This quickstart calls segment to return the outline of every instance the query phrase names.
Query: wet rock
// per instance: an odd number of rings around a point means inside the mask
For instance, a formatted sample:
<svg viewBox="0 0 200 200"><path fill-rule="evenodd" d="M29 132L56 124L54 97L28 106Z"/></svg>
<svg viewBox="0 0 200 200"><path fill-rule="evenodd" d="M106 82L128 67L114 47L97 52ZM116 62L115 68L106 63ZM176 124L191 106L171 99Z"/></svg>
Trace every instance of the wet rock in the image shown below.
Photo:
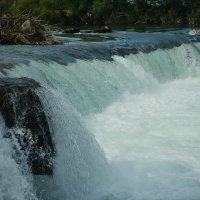
<svg viewBox="0 0 200 200"><path fill-rule="evenodd" d="M0 111L4 119L6 125L8 129L8 133L6 136L11 138L11 140L13 136L18 142L21 150L27 158L27 161L31 169L33 174L38 175L53 175L53 158L55 155L55 147L53 142L51 133L48 125L47 118L45 114L39 97L35 91L35 89L39 88L40 84L30 79L26 78L0 78Z"/></svg>
<svg viewBox="0 0 200 200"><path fill-rule="evenodd" d="M105 26L99 29L95 30L94 29L94 33L110 33L113 31L107 26Z"/></svg>

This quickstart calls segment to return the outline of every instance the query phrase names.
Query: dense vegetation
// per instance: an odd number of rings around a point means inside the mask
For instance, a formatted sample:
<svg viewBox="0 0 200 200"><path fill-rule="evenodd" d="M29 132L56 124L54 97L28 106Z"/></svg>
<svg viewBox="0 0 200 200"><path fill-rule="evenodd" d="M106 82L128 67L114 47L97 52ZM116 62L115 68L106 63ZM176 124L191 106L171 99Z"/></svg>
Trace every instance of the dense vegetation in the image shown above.
<svg viewBox="0 0 200 200"><path fill-rule="evenodd" d="M200 0L0 0L0 10L1 14L14 14L20 12L30 12L52 23L63 24L125 24L157 24L155 25L164 24L166 25L183 24L200 25Z"/></svg>

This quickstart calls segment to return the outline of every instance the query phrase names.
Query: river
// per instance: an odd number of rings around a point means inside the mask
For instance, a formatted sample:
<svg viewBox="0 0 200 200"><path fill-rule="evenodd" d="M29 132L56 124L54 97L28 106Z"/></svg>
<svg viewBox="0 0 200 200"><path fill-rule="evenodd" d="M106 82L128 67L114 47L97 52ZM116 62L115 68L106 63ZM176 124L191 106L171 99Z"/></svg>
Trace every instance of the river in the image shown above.
<svg viewBox="0 0 200 200"><path fill-rule="evenodd" d="M54 174L50 177L33 175L25 169L25 164L17 164L16 160L13 155L13 142L2 136L6 129L3 117L0 116L0 165L0 200L7 200L161 200L200 200L200 159L199 155L200 147L200 47L200 36L188 35L189 29L178 29L161 32L159 30L147 32L121 31L105 34L88 34L83 37L94 37L99 41L84 41L82 34L75 37L65 37L61 34L56 34L64 43L63 45L51 46L0 46L0 77L18 78L25 77L33 79L41 84L42 88L36 91L41 100L45 112L49 119L48 123L54 133L53 135L57 151L55 158Z"/></svg>

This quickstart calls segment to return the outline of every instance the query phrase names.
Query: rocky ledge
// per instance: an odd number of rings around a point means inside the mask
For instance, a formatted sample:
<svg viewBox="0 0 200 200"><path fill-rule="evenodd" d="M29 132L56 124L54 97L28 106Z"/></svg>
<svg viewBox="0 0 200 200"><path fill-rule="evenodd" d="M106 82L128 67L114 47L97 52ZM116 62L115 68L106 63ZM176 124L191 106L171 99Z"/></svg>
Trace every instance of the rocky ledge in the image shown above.
<svg viewBox="0 0 200 200"><path fill-rule="evenodd" d="M29 167L33 174L38 175L53 175L53 158L55 155L55 147L52 138L52 134L50 131L47 118L46 116L40 99L36 92L36 89L41 87L39 83L27 78L0 78L0 112L3 117L8 131L4 136L10 138L13 142L14 148L16 152L15 156L18 163L23 162L16 156L22 154L27 158L27 162Z"/></svg>

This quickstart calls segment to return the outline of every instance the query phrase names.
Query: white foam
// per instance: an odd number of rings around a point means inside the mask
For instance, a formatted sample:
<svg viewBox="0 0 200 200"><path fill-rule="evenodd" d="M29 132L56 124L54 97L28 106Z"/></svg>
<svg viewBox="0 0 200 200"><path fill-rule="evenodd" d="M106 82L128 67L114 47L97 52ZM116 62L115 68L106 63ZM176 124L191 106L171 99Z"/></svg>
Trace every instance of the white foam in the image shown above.
<svg viewBox="0 0 200 200"><path fill-rule="evenodd" d="M200 29L193 29L189 31L189 35L199 35L200 33Z"/></svg>
<svg viewBox="0 0 200 200"><path fill-rule="evenodd" d="M161 199L169 199L173 200L182 199L198 199L200 193L198 189L200 182L200 161L199 157L200 143L200 137L199 133L200 127L200 89L200 79L196 78L190 78L179 80L161 85L156 91L139 94L135 94L125 93L122 99L114 103L105 109L102 113L88 116L86 120L88 127L95 135L111 164L118 168L117 174L121 174L112 191L120 197L122 192L131 196L131 199L146 199L150 200Z"/></svg>
<svg viewBox="0 0 200 200"><path fill-rule="evenodd" d="M0 118L0 199L3 200L38 200L35 196L34 191L32 185L32 177L24 172L21 165L18 165L13 157L14 153L13 146L9 138L3 138L4 133L5 135L6 128L3 121L1 115Z"/></svg>

